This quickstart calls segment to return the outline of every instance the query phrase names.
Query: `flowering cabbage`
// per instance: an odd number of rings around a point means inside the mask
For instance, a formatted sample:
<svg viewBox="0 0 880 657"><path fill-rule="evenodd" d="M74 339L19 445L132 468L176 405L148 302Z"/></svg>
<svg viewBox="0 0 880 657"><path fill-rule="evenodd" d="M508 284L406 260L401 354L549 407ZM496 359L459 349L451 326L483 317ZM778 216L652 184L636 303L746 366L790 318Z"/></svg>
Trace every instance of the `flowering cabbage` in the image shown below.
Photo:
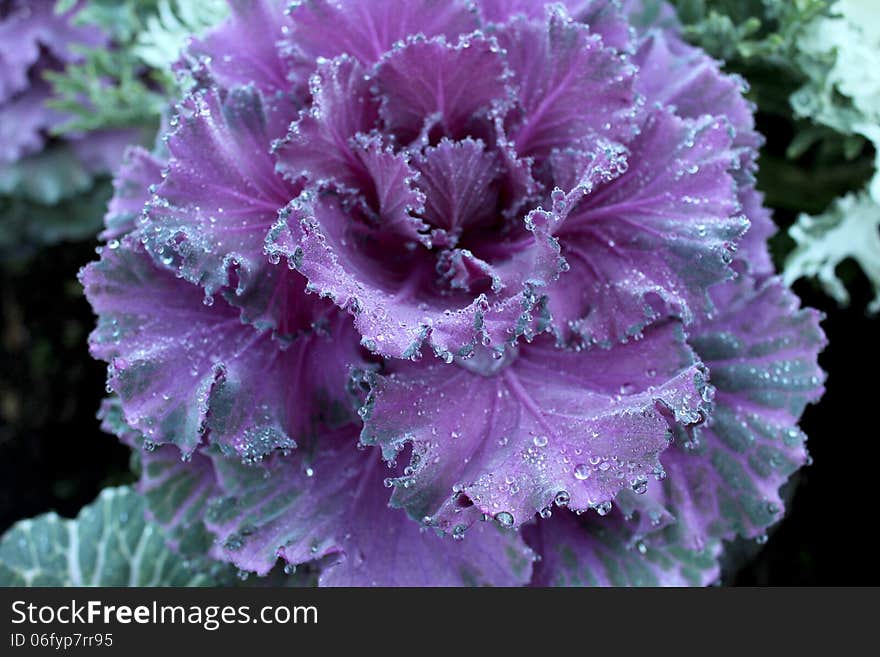
<svg viewBox="0 0 880 657"><path fill-rule="evenodd" d="M307 563L323 585L706 584L718 578L722 540L762 536L784 511L778 489L807 459L797 419L822 392L820 320L775 279L765 243L773 225L752 180L760 141L740 80L679 38L668 11L649 11L640 2L503 0L307 0L292 4L232 1L229 21L191 45L181 63L197 84L178 104L161 155L133 148L118 175L101 258L80 276L98 318L91 353L110 364L105 425L140 451L141 492L177 550L198 530L214 536L211 556L258 575Z"/></svg>

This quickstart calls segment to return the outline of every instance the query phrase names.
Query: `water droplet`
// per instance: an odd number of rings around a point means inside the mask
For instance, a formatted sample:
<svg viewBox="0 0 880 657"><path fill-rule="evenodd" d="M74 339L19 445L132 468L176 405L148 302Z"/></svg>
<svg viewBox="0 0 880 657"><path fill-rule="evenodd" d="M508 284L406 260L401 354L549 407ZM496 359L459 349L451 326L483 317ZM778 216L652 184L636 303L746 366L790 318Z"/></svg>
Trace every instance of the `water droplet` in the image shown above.
<svg viewBox="0 0 880 657"><path fill-rule="evenodd" d="M581 480L585 480L591 476L592 470L587 464L581 463L577 464L574 470L574 475L576 479Z"/></svg>

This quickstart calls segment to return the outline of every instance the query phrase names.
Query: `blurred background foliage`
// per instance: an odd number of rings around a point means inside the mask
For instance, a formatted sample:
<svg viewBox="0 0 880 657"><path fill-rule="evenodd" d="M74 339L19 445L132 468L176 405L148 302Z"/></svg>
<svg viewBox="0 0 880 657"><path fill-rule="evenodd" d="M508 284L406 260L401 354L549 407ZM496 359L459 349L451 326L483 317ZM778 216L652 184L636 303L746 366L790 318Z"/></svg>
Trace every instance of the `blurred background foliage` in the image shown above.
<svg viewBox="0 0 880 657"><path fill-rule="evenodd" d="M874 560L861 536L862 512L858 505L838 505L832 533L815 515L846 486L848 497L872 494L849 476L851 453L834 441L855 409L871 405L871 391L862 384L862 368L878 366L876 311L880 310L880 183L878 155L880 140L880 3L876 0L673 0L686 39L703 48L748 82L759 129L766 139L761 155L758 183L780 229L771 244L777 267L806 303L826 311L830 345L821 360L829 374L828 393L820 406L809 409L803 423L816 464L804 471L793 490L790 512L764 547L741 545L724 579L731 584L878 583L877 573L866 573L862 565ZM169 101L187 81L175 76L172 65L187 39L222 20L228 10L223 0L84 0L77 20L100 26L112 38L112 48L82 48L78 62L46 75L54 90L53 107L67 115L44 151L0 170L0 474L0 533L18 519L53 509L71 518L104 487L131 482L128 450L99 430L95 415L104 392L104 368L88 356L86 339L94 321L75 278L80 266L92 259L104 208L112 190L108 176L83 171L61 142L62 138L107 130L135 129L149 141L156 132ZM658 0L644 0L644 16L659 8ZM869 462L879 449L872 445L862 456ZM77 0L58 0L63 11Z"/></svg>
<svg viewBox="0 0 880 657"><path fill-rule="evenodd" d="M77 16L77 23L96 25L111 37L115 48L82 48L82 62L67 67L64 72L53 72L48 75L57 97L52 106L71 115L71 119L60 128L60 132L89 131L146 124L158 128L158 118L168 106L168 99L176 96L178 81L172 67L190 36L197 36L218 23L228 14L225 0L89 0ZM78 0L60 0L59 7L65 9L74 6Z"/></svg>

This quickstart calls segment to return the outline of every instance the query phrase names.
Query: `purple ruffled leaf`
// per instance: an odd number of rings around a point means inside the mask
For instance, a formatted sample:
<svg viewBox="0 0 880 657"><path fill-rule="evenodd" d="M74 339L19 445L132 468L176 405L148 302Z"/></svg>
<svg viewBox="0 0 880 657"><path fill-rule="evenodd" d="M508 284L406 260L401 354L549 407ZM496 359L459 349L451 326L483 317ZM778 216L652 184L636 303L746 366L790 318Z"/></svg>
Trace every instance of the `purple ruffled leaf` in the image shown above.
<svg viewBox="0 0 880 657"><path fill-rule="evenodd" d="M312 437L319 427L347 420L352 412L345 386L350 365L362 364L352 330L343 314L328 315L322 326L302 334L290 343L283 343L240 322L238 310L221 300L205 306L201 289L156 266L131 237L115 248L105 247L101 260L86 267L80 277L88 297L100 320L90 339L92 355L109 363L108 385L122 401L126 422L154 444L175 443L186 456L207 439L245 460L258 460L276 448L293 448L299 440ZM315 304L314 299L301 294L303 304Z"/></svg>
<svg viewBox="0 0 880 657"><path fill-rule="evenodd" d="M166 163L139 146L131 146L125 152L124 159L113 181L114 193L104 218L105 229L100 236L103 240L117 239L134 230L144 211L145 206L155 192L162 180L161 172Z"/></svg>
<svg viewBox="0 0 880 657"><path fill-rule="evenodd" d="M550 221L543 212L532 213L527 219L528 230L522 243L512 245L509 258L492 264L481 291L457 289L439 272L435 255L420 247L389 253L367 223L357 218L332 194L305 194L292 203L266 240L270 258L283 257L309 280L309 289L332 299L338 306L349 310L355 317L355 325L363 337L362 344L375 353L396 358L417 358L426 344L439 356L450 362L454 354L468 354L479 344L494 345L498 350L521 335L533 335L542 317L541 302L534 289L545 287L558 273L561 266L556 242L548 233Z"/></svg>
<svg viewBox="0 0 880 657"><path fill-rule="evenodd" d="M314 183L332 182L356 189L365 179L364 165L353 152L352 140L358 133L370 133L378 124L378 107L370 95L371 80L357 61L345 55L318 65L311 84L312 103L308 109L302 111L297 121L292 124L286 138L274 145L280 171L293 180L304 178Z"/></svg>
<svg viewBox="0 0 880 657"><path fill-rule="evenodd" d="M235 295L229 295L231 302L241 307L245 318L258 324L260 328L271 327L281 331L286 319L275 302L286 294L285 277L275 271L263 253L263 242L279 212L300 190L275 173L261 96L256 89L245 87L232 90L224 99L218 91L197 92L185 102L178 118L179 125L166 141L170 156L166 176L146 207L143 235L148 249L156 260L186 279L202 286L208 298L225 288L236 286ZM270 279L278 284L275 288L267 285Z"/></svg>
<svg viewBox="0 0 880 657"><path fill-rule="evenodd" d="M634 133L637 104L633 88L636 69L610 48L605 47L600 36L592 33L585 25L573 22L560 7L550 6L544 22L529 21L519 17L493 31L500 45L506 52L506 62L514 74L512 81L517 89L518 105L509 120L513 126L509 132L517 152L523 156L545 157L555 148L564 147L593 133L615 140L629 140Z"/></svg>
<svg viewBox="0 0 880 657"><path fill-rule="evenodd" d="M408 156L401 153L395 153L391 147L386 147L379 136L356 139L355 151L369 177L369 183L359 188L367 194L363 198L362 210L367 218L375 222L382 233L396 235L410 242L420 242L428 246L430 241L427 235L428 227L419 217L425 210L425 196L415 183L418 173L410 165Z"/></svg>
<svg viewBox="0 0 880 657"><path fill-rule="evenodd" d="M300 450L290 457L275 457L260 467L243 466L217 455L213 457L223 495L209 504L206 515L208 528L218 536L215 554L245 570L265 574L281 559L291 566L321 560L321 586L445 586L481 585L512 586L526 584L531 574L532 554L516 533L485 525L461 542L425 530L399 510L389 509L383 480L387 471L375 451L355 449L357 428L352 427L322 436L313 450Z"/></svg>
<svg viewBox="0 0 880 657"><path fill-rule="evenodd" d="M758 192L751 184L747 186L739 186L738 195L743 214L749 219L750 226L740 242L737 251L737 258L747 269L749 274L757 278L765 278L774 274L775 269L769 249L769 239L777 232L778 228L773 220L771 211L763 205L764 193Z"/></svg>
<svg viewBox="0 0 880 657"><path fill-rule="evenodd" d="M748 84L741 77L724 73L721 69L721 64L708 56L704 51L686 44L674 35L664 31L652 31L641 43L634 59L640 70L636 85L637 90L645 96L648 103L658 102L675 108L676 114L684 118L696 119L707 114L718 117L725 117L735 132L733 139L733 148L753 160L762 142L761 138L755 130L752 104L744 96Z"/></svg>
<svg viewBox="0 0 880 657"><path fill-rule="evenodd" d="M764 140L755 128L754 104L745 97L749 84L739 75L724 73L721 63L711 58L703 51L687 44L673 32L666 30L652 30L643 38L633 59L641 71L635 87L645 96L647 103L661 103L675 108L676 114L684 118L696 119L708 115L725 118L730 124L733 134L732 149L739 155L740 165L733 172L739 182L746 186L754 185L750 175L755 170L758 151Z"/></svg>
<svg viewBox="0 0 880 657"><path fill-rule="evenodd" d="M486 137L488 143L494 143L494 150L497 155L501 169L501 173L499 194L502 201L499 205L500 215L509 221L502 225L502 232L516 225L516 221L526 212L540 203L544 195L543 183L536 178L534 159L530 157L520 157L504 125L504 117L496 112L493 118L493 124Z"/></svg>
<svg viewBox="0 0 880 657"><path fill-rule="evenodd" d="M817 354L826 344L816 311L799 309L799 300L776 278L761 283L745 276L713 289L713 298L720 311L713 319L703 319L693 327L690 342L705 361L717 392L710 422L696 431L694 441L681 441L661 456L668 475L663 488L665 506L676 516L675 535L689 546L700 546L710 538L757 537L782 516L784 504L778 489L807 459L804 444L806 437L796 425L806 405L821 397L824 375L817 362Z"/></svg>
<svg viewBox="0 0 880 657"><path fill-rule="evenodd" d="M640 539L628 520L616 511L605 518L579 517L563 510L550 518L538 520L536 524L522 528L527 543L542 557L535 565L532 585L541 587L554 586L704 586L717 580L720 574L718 559L721 551L720 541L713 541L700 551L673 544L655 543L649 539Z"/></svg>
<svg viewBox="0 0 880 657"><path fill-rule="evenodd" d="M285 42L292 57L305 70L309 72L319 58L330 59L342 54L349 54L367 67L378 61L396 44L411 35L421 34L428 38L441 36L452 39L460 34L472 32L478 27L475 15L463 0L385 0L378 2L371 0L301 0L294 3L289 12L292 28Z"/></svg>
<svg viewBox="0 0 880 657"><path fill-rule="evenodd" d="M483 142L469 138L456 142L444 138L436 147L428 147L414 157L413 165L420 175L416 183L423 192L426 199L424 219L432 228L432 243L439 246L455 247L465 229L487 225L495 221L502 171L498 158L494 153L487 151Z"/></svg>
<svg viewBox="0 0 880 657"><path fill-rule="evenodd" d="M540 19L544 17L544 8L548 3L537 0L477 0L475 4L483 21L487 23L504 23L513 17L519 15L531 19ZM570 12L572 4L576 4L578 0L563 0L560 4L567 6Z"/></svg>
<svg viewBox="0 0 880 657"><path fill-rule="evenodd" d="M378 121L378 108L370 92L372 83L358 62L345 55L319 66L312 82L313 104L292 125L285 139L274 144L278 170L291 180L303 180L322 187L332 187L342 193L355 197L364 212L386 233L400 236L405 240L427 243L427 227L416 215L423 211L424 197L412 182L416 175L404 153L395 153L375 131Z"/></svg>
<svg viewBox="0 0 880 657"><path fill-rule="evenodd" d="M622 9L620 0L568 0L571 14L578 20L587 24L592 32L601 35L605 44L620 51L629 52L633 47L633 29L629 24Z"/></svg>
<svg viewBox="0 0 880 657"><path fill-rule="evenodd" d="M639 136L629 145L629 170L603 185L597 186L572 208L555 232L560 240L563 255L571 269L550 289L550 308L558 338L565 342L576 340L608 346L618 340L637 334L647 325L671 310L689 323L695 314L709 308L708 287L733 275L729 267L738 240L749 224L740 214L734 181L728 172L734 157L730 150L730 136L724 120L707 118L697 121L682 120L663 108L650 113Z"/></svg>
<svg viewBox="0 0 880 657"><path fill-rule="evenodd" d="M502 289L505 283L495 272L490 264L474 255L471 251L464 249L453 249L442 252L438 259L436 269L440 276L440 281L452 291L461 291L474 295L487 288L492 289Z"/></svg>
<svg viewBox="0 0 880 657"><path fill-rule="evenodd" d="M261 92L267 114L283 122L290 120L302 103L307 76L297 76L283 54L280 45L286 32L291 26L283 11L288 0L229 0L231 12L227 20L202 39L195 40L187 47L186 55L196 60L196 76L200 76L198 66L205 67L212 81L227 89L253 84ZM285 124L280 132L272 133L273 138L283 137Z"/></svg>
<svg viewBox="0 0 880 657"><path fill-rule="evenodd" d="M762 207L762 196L754 190L754 175L758 151L764 139L756 132L753 115L755 106L744 97L748 85L741 77L724 73L720 64L698 49L686 44L672 32L654 30L643 39L634 58L641 71L637 84L638 90L645 95L649 103L658 102L674 107L677 115L694 119L707 115L726 118L734 132L731 148L740 162L731 171L737 184L738 196L743 212L751 222L751 227L742 240L739 259L748 264L751 274L764 276L772 274L774 270L766 242L776 229L768 211Z"/></svg>
<svg viewBox="0 0 880 657"><path fill-rule="evenodd" d="M498 361L478 354L474 363L464 360L459 368L441 364L399 365L391 375L367 377L372 392L361 414L365 421L362 442L381 445L386 458L392 459L410 442L413 451L407 474L395 480L392 503L452 533L462 532L479 514L489 514L505 525L519 526L556 501L581 511L592 507L607 513L608 503L622 488L644 485L647 477L659 471L658 455L668 446L671 427L702 422L710 393L702 365L696 364L678 325L671 322L652 328L643 339L608 350L576 352L554 348L551 340L541 338Z"/></svg>
<svg viewBox="0 0 880 657"><path fill-rule="evenodd" d="M509 90L506 84L507 72L503 56L494 40L476 34L462 36L454 46L439 38L428 40L421 36L411 37L403 45L392 50L381 60L376 71L376 92L381 101L380 110L386 129L398 138L400 144L407 145L421 135L442 136L458 139L467 136L467 128L481 117L486 117L492 108L507 102Z"/></svg>
<svg viewBox="0 0 880 657"><path fill-rule="evenodd" d="M621 10L619 0L562 0L561 4L565 7L574 20L587 24L591 32L601 35L605 44L620 50L629 50L632 40L631 30ZM532 19L544 19L546 5L552 3L532 0L478 0L477 6L483 21L490 23L504 23L514 16L519 15Z"/></svg>
<svg viewBox="0 0 880 657"><path fill-rule="evenodd" d="M597 188L613 181L628 170L628 151L623 145L592 137L574 143L567 147L553 150L545 164L538 173L547 186L553 186L554 191L551 195L551 202L561 217L565 218L584 196L588 196Z"/></svg>

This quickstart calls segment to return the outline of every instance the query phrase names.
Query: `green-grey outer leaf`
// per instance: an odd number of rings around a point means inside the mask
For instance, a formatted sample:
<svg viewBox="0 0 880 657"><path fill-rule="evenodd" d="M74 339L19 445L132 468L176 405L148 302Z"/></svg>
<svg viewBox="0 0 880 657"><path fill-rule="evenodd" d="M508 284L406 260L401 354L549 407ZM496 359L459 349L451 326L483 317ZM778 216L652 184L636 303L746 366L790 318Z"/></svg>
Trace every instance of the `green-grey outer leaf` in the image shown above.
<svg viewBox="0 0 880 657"><path fill-rule="evenodd" d="M18 522L0 539L0 586L210 586L218 583L210 573L197 569L168 549L160 526L145 520L145 500L129 487L106 488L93 503L83 508L75 519L63 519L53 512Z"/></svg>

